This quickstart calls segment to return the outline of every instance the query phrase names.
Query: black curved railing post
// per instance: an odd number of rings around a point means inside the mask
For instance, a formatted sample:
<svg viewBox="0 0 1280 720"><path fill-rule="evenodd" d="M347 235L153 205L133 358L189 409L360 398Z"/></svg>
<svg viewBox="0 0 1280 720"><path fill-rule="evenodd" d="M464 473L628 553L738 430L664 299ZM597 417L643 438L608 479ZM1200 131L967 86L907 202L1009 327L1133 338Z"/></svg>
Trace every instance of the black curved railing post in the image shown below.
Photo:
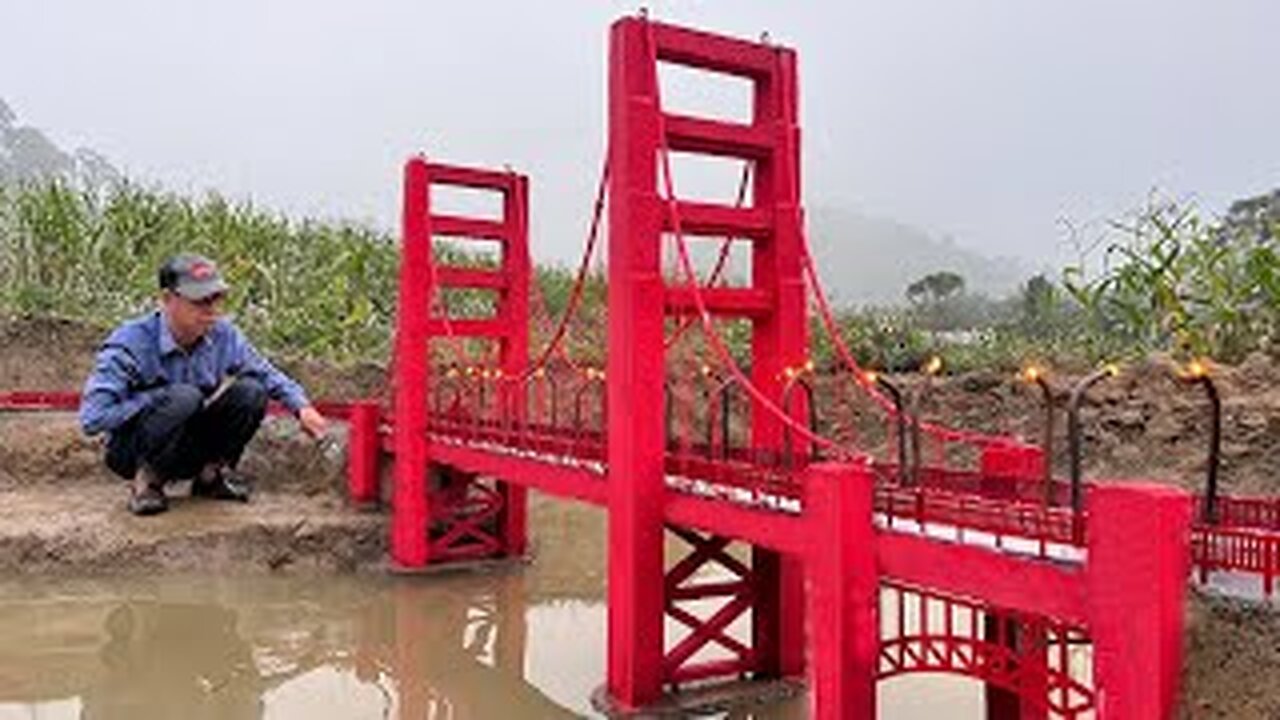
<svg viewBox="0 0 1280 720"><path fill-rule="evenodd" d="M1208 371L1208 366L1200 361L1192 361L1180 375L1181 379L1185 382L1202 386L1210 404L1211 418L1206 484L1202 511L1203 521L1209 524L1218 524L1218 479L1220 462L1221 430L1221 403L1218 391Z"/></svg>
<svg viewBox="0 0 1280 720"><path fill-rule="evenodd" d="M1035 366L1029 366L1023 370L1021 376L1024 381L1035 385L1040 390L1043 409L1042 449L1043 455L1042 481L1044 485L1044 503L1046 507L1054 505L1055 499L1052 470L1053 448L1053 442L1055 426L1055 416L1052 390L1042 369Z"/></svg>
<svg viewBox="0 0 1280 720"><path fill-rule="evenodd" d="M1073 387L1068 403L1068 435L1070 470L1070 498L1073 515L1073 538L1077 543L1082 539L1083 531L1082 517L1083 503L1083 491L1081 475L1081 431L1079 413L1080 407L1089 388L1100 381L1118 375L1118 368L1109 364L1087 375Z"/></svg>
<svg viewBox="0 0 1280 720"><path fill-rule="evenodd" d="M924 376L923 381L915 391L911 405L911 461L910 472L906 475L913 485L919 485L922 450L921 432L922 416L924 412L926 403L930 398L933 380L943 369L942 357L934 356L923 366Z"/></svg>
<svg viewBox="0 0 1280 720"><path fill-rule="evenodd" d="M907 420L904 408L903 395L899 388L882 374L873 371L867 373L866 379L884 389L890 396L895 408L897 436L898 474L900 484L905 479L908 468L907 445L906 447Z"/></svg>
<svg viewBox="0 0 1280 720"><path fill-rule="evenodd" d="M809 432L817 432L817 413L813 386L800 373L795 373L788 376L781 395L782 411L790 416L792 412L792 392L797 385L802 388L807 406L807 419ZM783 468L793 469L795 460L793 432L791 426L783 425Z"/></svg>
<svg viewBox="0 0 1280 720"><path fill-rule="evenodd" d="M721 432L721 458L727 461L730 457L732 449L731 434L732 391L737 379L730 376L723 381L718 390Z"/></svg>

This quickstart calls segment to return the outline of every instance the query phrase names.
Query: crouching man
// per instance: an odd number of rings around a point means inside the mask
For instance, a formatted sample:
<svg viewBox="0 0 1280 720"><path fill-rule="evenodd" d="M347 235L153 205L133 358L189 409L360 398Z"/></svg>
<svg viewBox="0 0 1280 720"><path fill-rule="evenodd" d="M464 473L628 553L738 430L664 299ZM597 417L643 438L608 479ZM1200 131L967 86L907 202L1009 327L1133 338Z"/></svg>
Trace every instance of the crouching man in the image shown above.
<svg viewBox="0 0 1280 720"><path fill-rule="evenodd" d="M325 434L327 422L310 403L301 387L263 358L232 323L220 315L227 287L213 261L197 255L181 254L167 261L159 270L160 297L158 310L126 322L112 332L100 349L83 392L79 419L86 434L108 433L105 463L115 473L131 481L127 508L136 515L154 515L168 509L164 485L179 479L192 479L192 496L245 502L249 500L251 488L236 469L241 453L264 419L268 399L277 399L296 414L305 432L318 439Z"/></svg>

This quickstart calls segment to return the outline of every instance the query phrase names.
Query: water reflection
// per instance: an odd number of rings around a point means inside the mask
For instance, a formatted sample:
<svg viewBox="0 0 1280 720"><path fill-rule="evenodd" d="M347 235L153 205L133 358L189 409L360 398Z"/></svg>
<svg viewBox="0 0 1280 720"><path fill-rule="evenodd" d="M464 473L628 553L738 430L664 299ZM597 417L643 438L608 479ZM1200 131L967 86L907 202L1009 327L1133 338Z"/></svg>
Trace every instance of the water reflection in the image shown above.
<svg viewBox="0 0 1280 720"><path fill-rule="evenodd" d="M117 581L73 588L46 587L25 597L14 588L6 588L0 607L0 717L83 718L97 720L173 718L248 720L271 717L530 718L581 717L579 710L559 704L524 678L529 617L546 616L547 607L529 613L518 580L491 577L437 578L344 578L307 581L245 578L235 581ZM589 653L590 667L574 667L574 646L566 637L562 653L552 653L558 675L592 678L599 671Z"/></svg>
<svg viewBox="0 0 1280 720"><path fill-rule="evenodd" d="M224 718L228 720L254 720L263 716L262 694L271 681L256 670L251 645L237 633L235 612L217 605L144 601L124 603L111 610L104 622L106 640L100 652L100 676L81 694L82 716L86 720L108 720L144 717Z"/></svg>
<svg viewBox="0 0 1280 720"><path fill-rule="evenodd" d="M604 678L606 611L599 597L549 592L536 582L537 564L496 574L395 577L118 578L94 581L0 581L0 720L221 718L231 720L390 718L442 720L594 717L588 697ZM881 684L881 718L982 718L981 686L964 679L908 676ZM803 699L731 715L732 720L791 720L806 717ZM535 601L525 595L530 587L543 588Z"/></svg>

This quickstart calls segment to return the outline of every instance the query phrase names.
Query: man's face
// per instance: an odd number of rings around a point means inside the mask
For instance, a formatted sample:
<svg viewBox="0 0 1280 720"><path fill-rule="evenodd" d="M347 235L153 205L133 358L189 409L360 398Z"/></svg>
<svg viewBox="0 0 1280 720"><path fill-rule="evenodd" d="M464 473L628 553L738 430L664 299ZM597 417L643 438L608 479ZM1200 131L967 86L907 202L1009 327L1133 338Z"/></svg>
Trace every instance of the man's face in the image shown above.
<svg viewBox="0 0 1280 720"><path fill-rule="evenodd" d="M192 300L171 291L165 291L162 300L172 333L179 342L188 343L193 342L204 336L213 326L221 315L224 295L219 293L200 300Z"/></svg>

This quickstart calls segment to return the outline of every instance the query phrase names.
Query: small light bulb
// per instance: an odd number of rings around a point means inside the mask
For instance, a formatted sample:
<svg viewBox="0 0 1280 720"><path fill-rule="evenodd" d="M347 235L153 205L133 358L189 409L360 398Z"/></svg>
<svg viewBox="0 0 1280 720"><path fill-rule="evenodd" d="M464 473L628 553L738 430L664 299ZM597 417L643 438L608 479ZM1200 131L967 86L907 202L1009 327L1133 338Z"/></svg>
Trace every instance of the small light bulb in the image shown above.
<svg viewBox="0 0 1280 720"><path fill-rule="evenodd" d="M1192 378L1197 379L1206 377L1208 374L1208 368L1205 363L1199 360L1192 360L1187 367L1187 374Z"/></svg>

